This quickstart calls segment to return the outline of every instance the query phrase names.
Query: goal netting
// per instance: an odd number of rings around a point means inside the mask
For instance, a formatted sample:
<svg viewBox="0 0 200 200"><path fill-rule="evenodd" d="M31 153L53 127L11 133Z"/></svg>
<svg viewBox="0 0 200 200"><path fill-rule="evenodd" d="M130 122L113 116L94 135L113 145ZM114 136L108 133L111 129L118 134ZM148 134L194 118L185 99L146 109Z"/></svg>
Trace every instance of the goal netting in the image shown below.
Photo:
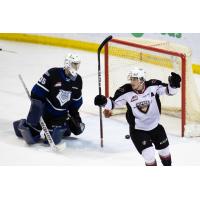
<svg viewBox="0 0 200 200"><path fill-rule="evenodd" d="M200 127L198 123L200 122L200 99L198 95L197 88L193 75L191 61L191 49L185 46L169 42L164 41L141 39L130 39L124 38L122 39L112 39L105 47L105 92L106 96L113 96L116 89L127 82L127 73L135 66L143 68L146 72L146 79L158 79L168 83L168 77L172 71L180 74L182 78L182 82L181 87L177 95L173 96L161 96L162 113L175 116L180 117L182 122L181 127L181 136L200 136ZM125 112L125 109L113 111L116 113Z"/></svg>

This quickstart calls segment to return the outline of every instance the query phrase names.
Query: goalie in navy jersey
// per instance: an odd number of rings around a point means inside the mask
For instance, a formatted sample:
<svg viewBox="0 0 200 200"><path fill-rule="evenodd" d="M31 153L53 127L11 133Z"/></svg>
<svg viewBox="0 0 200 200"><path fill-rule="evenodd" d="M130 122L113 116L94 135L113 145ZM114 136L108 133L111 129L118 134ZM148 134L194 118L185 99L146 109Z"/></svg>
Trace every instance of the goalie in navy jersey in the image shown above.
<svg viewBox="0 0 200 200"><path fill-rule="evenodd" d="M154 79L147 81L145 79L145 70L138 68L134 68L128 75L129 84L126 84L121 87L115 92L114 97L107 98L102 95L97 95L94 101L95 105L102 106L105 108L104 113L105 117L111 117L111 110L126 105L127 109L126 116L127 121L129 125L129 130L130 136L136 148L141 155L144 159L146 166L156 166L157 164L155 156L155 149L157 150L162 163L165 166L171 166L171 156L169 148L169 144L167 136L164 128L160 123L159 125L161 110L161 103L159 97L161 95L175 95L180 87L181 78L177 73L172 72L168 79L169 84L163 83L159 80Z"/></svg>
<svg viewBox="0 0 200 200"><path fill-rule="evenodd" d="M15 132L18 137L23 137L27 144L35 144L41 140L41 127L39 123L40 117L42 116L49 130L53 140L55 144L59 144L63 137L68 136L72 133L75 135L79 135L84 131L85 125L82 121L79 113L79 109L82 104L82 77L76 72L79 68L80 64L80 58L76 55L72 54L68 54L65 59L64 63L64 67L58 68L52 68L47 71L39 80L32 89L31 94L31 104L27 119L22 119L14 122L13 124ZM48 141L44 138L44 142Z"/></svg>

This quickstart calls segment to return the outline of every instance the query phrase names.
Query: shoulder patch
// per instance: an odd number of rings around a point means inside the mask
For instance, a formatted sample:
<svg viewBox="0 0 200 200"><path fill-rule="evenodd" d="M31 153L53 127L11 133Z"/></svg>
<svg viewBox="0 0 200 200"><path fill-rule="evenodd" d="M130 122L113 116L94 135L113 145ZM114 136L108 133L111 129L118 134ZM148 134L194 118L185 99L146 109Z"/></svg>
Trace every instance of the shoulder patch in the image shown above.
<svg viewBox="0 0 200 200"><path fill-rule="evenodd" d="M121 87L117 89L119 92L124 92L125 90L125 88L123 87Z"/></svg>
<svg viewBox="0 0 200 200"><path fill-rule="evenodd" d="M116 99L120 96L121 96L126 93L132 91L132 89L131 84L126 84L117 89L114 95L114 99Z"/></svg>
<svg viewBox="0 0 200 200"><path fill-rule="evenodd" d="M150 80L145 82L146 87L158 85L161 85L166 86L167 84L162 82L162 81L155 79L150 79Z"/></svg>
<svg viewBox="0 0 200 200"><path fill-rule="evenodd" d="M126 84L122 86L117 89L118 92L125 93L131 91L132 91L132 89L131 84Z"/></svg>
<svg viewBox="0 0 200 200"><path fill-rule="evenodd" d="M162 81L156 79L152 79L150 80L149 80L152 85L158 85L162 84Z"/></svg>
<svg viewBox="0 0 200 200"><path fill-rule="evenodd" d="M152 84L154 84L159 81L155 79L151 79L153 80L150 80Z"/></svg>

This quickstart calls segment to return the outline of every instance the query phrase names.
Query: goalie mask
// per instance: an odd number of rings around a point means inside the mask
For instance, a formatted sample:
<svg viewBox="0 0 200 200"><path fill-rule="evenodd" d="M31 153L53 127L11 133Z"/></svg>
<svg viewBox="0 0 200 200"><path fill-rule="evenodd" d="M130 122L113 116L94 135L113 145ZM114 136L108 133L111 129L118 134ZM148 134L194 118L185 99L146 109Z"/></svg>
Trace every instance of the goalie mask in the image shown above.
<svg viewBox="0 0 200 200"><path fill-rule="evenodd" d="M81 62L79 56L74 54L69 53L65 58L64 63L64 70L68 73L73 76L76 76L77 74L78 68L79 70L80 62Z"/></svg>

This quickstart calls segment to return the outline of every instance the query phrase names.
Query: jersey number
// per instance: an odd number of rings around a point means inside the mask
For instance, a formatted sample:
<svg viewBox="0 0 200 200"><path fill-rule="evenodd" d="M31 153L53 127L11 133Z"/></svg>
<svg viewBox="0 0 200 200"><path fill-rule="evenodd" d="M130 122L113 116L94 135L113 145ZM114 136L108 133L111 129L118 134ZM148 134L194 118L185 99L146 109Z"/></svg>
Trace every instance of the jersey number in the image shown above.
<svg viewBox="0 0 200 200"><path fill-rule="evenodd" d="M46 79L43 77L42 76L39 80L40 83L44 85L46 83Z"/></svg>

